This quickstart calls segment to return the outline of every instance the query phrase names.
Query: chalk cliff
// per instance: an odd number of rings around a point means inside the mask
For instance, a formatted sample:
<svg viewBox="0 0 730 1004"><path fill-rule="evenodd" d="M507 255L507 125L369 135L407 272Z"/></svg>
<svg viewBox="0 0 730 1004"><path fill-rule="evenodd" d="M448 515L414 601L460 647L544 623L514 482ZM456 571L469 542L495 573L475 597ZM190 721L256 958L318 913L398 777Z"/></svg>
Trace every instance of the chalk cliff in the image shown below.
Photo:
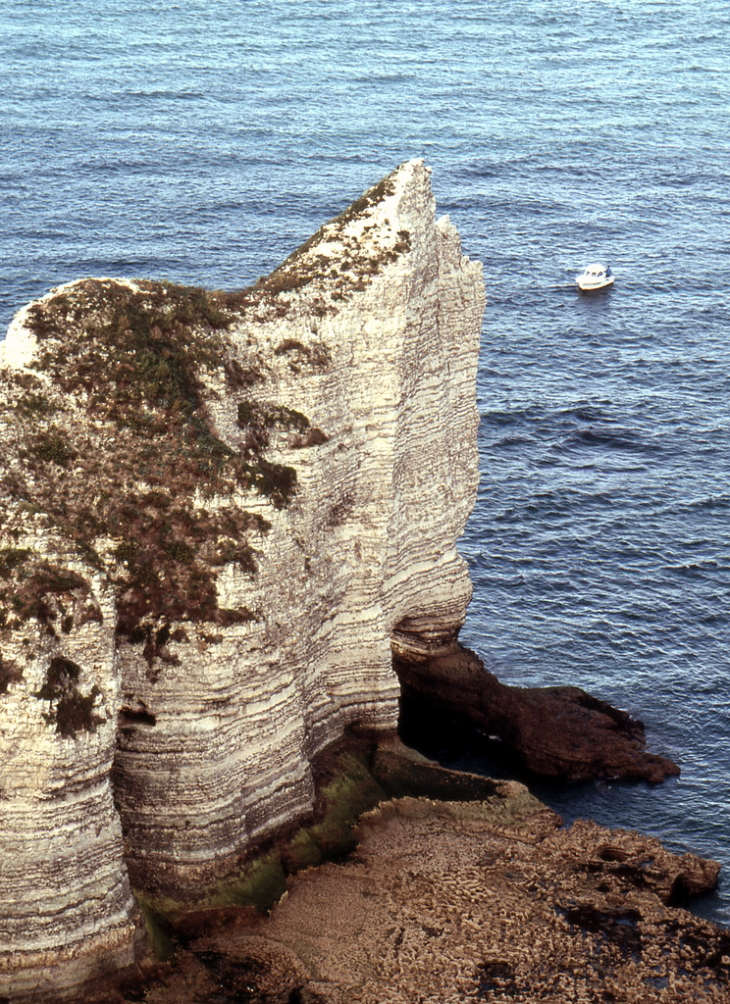
<svg viewBox="0 0 730 1004"><path fill-rule="evenodd" d="M455 547L475 498L477 478L475 379L484 294L480 265L461 256L458 234L447 218L436 221L428 167L411 160L315 234L273 274L240 294L211 293L143 281L88 279L60 287L16 315L2 349L0 463L0 992L14 1000L70 993L84 981L132 962L140 927L131 888L177 901L199 898L232 873L257 841L310 811L314 795L311 759L350 726L386 731L396 727L398 688L390 648L416 660L449 647L462 623L472 587Z"/></svg>

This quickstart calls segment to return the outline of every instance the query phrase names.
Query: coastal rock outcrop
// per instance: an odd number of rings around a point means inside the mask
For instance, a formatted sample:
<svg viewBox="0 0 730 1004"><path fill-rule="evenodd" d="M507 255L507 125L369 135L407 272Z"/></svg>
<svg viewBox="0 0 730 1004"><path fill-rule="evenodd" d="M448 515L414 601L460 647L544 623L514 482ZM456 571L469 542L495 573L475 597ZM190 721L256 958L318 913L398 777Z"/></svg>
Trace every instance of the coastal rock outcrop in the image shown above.
<svg viewBox="0 0 730 1004"><path fill-rule="evenodd" d="M351 819L386 795L459 792L451 798L530 798L524 790L464 775L457 781L416 757L404 775L395 733L401 682L455 710L471 707L471 720L500 730L536 771L571 776L672 770L643 753L635 722L573 688L517 699L457 646L472 586L456 545L475 500L478 477L475 379L485 295L480 265L462 256L457 232L447 218L436 219L428 167L410 160L323 227L267 278L233 294L140 280L87 278L60 287L17 313L0 352L0 1001L66 1000L109 974L133 967L143 948L141 913L154 935L156 919L228 900L231 888L273 852L271 893L282 894L285 876L352 847ZM369 760L333 781L322 765L345 733L351 743L381 741ZM695 892L714 877L697 858L671 878L671 889ZM544 716L565 720L578 757L540 738ZM554 814L530 801L532 816L554 830ZM598 733L607 733L611 755L594 756Z"/></svg>
<svg viewBox="0 0 730 1004"><path fill-rule="evenodd" d="M646 751L644 724L577 687L524 688L505 685L489 672L476 654L455 642L440 652L428 656L396 647L394 663L406 697L414 695L426 700L436 714L452 713L483 734L486 746L499 741L502 755L509 754L513 763L537 775L575 781L602 778L649 781L655 783L680 773L679 767L668 759Z"/></svg>
<svg viewBox="0 0 730 1004"><path fill-rule="evenodd" d="M447 218L436 221L427 167L411 160L315 234L273 274L242 293L217 293L143 281L87 279L60 287L16 315L3 347L1 383L0 610L0 994L17 1000L69 994L82 982L133 962L138 924L131 886L151 897L188 901L211 892L265 836L311 811L313 803L312 757L351 726L386 732L397 725L399 685L392 667L390 638L401 626L417 646L445 643L459 632L471 591L466 565L454 549L473 503L477 481L475 379L484 295L481 267L461 255L458 234Z"/></svg>

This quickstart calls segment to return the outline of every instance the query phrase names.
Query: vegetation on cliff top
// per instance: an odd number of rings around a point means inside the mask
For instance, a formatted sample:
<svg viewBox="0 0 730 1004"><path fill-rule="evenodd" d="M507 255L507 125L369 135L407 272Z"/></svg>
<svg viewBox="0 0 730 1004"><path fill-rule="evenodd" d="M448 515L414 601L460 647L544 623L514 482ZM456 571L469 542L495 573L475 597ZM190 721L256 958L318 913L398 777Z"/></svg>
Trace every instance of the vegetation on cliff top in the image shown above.
<svg viewBox="0 0 730 1004"><path fill-rule="evenodd" d="M14 442L19 463L12 464L4 486L9 497L43 519L43 526L72 543L83 562L112 573L118 592L119 632L146 642L150 658L164 647L150 642L173 620L217 620L227 623L251 619L251 612L218 610L215 585L216 569L233 562L251 575L256 568L251 535L267 532L267 521L239 505L242 492L268 496L276 507L287 506L296 489L296 474L292 467L270 463L261 455L267 443L261 440L258 448L239 453L216 437L205 410L205 379L230 372L229 382L244 383L239 370L229 367L224 332L233 317L221 295L165 284L85 280L31 306L27 323L40 343L33 367L39 374L15 374L6 414L18 429ZM0 555L0 628L10 629L34 617L52 633L69 628L87 582L80 574L50 563L27 548L6 548Z"/></svg>
<svg viewBox="0 0 730 1004"><path fill-rule="evenodd" d="M307 310L326 314L410 246L409 234L366 224L361 229L368 239L346 234L347 228L395 191L390 175L314 235L268 277L237 293L211 292L168 283L86 279L62 288L29 307L26 324L39 341L32 372L7 373L4 495L14 516L4 531L20 544L0 552L0 633L36 618L52 635L102 614L89 606L90 583L76 570L21 545L40 530L70 547L69 559L110 574L116 588L119 633L144 644L147 659L168 658L169 623L183 620L234 623L252 619L249 609L219 610L215 584L217 568L234 563L248 576L256 573L254 539L268 530L268 521L242 507L241 499L252 493L268 497L276 508L287 507L297 488L293 467L269 462L265 456L272 433L286 431L292 447L310 447L327 440L299 411L259 404L251 389L265 380L266 360L244 365L230 353L227 332L234 322L255 322L287 314L292 302L288 295L322 279L307 298ZM214 433L205 403L213 383L223 381L238 399L238 424L243 433L240 450L232 449ZM293 372L325 370L331 361L325 344L285 339L272 352Z"/></svg>
<svg viewBox="0 0 730 1004"><path fill-rule="evenodd" d="M316 317L337 313L340 304L366 288L372 278L410 249L412 240L407 230L393 231L387 219L382 227L374 223L362 226L362 233L347 233L349 225L373 214L372 210L396 192L396 170L367 191L339 215L326 223L298 248L271 274L258 280L254 286L236 295L235 306L260 319L285 316L293 305L288 296L310 286L308 307Z"/></svg>

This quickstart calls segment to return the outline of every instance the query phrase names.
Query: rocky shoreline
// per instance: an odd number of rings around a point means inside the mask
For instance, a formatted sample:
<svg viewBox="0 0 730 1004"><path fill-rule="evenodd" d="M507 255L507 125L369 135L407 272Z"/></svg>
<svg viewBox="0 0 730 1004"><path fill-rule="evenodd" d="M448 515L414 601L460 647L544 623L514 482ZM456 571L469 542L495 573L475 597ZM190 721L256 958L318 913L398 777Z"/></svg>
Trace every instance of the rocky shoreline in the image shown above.
<svg viewBox="0 0 730 1004"><path fill-rule="evenodd" d="M418 696L440 712L456 715L469 727L481 730L486 737L499 741L522 768L537 776L577 781L599 778L660 782L667 777L679 775L681 769L670 760L646 751L644 724L577 687L523 688L502 684L494 674L488 672L477 654L455 642L451 647L432 656L415 659L410 655L396 653L394 664L405 697Z"/></svg>
<svg viewBox="0 0 730 1004"><path fill-rule="evenodd" d="M501 782L444 769L402 746L395 737L385 741L353 736L327 752L318 765L323 789L330 797L326 813L308 832L329 835L332 860L298 870L290 852L303 844L300 830L266 852L291 870L271 907L229 903L169 916L165 921L166 962L145 962L123 984L86 995L87 1004L202 1004L267 1004L295 1002L310 1004L449 1004L468 1000L570 1002L652 1002L725 1001L730 990L730 934L684 910L688 897L714 888L720 866L690 854L679 857L666 851L656 839L579 820L569 830L519 782ZM355 810L379 793L384 797L354 821Z"/></svg>

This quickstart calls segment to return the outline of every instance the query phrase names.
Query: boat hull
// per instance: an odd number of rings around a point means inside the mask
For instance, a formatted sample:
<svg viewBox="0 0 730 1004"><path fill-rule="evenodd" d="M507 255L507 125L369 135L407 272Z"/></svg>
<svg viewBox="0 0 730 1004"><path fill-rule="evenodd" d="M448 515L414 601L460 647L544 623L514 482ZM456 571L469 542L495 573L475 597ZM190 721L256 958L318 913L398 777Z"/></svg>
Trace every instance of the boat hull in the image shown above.
<svg viewBox="0 0 730 1004"><path fill-rule="evenodd" d="M576 280L579 290L583 292L590 292L608 288L614 284L614 277L610 276L597 283L591 283L583 281L580 279Z"/></svg>

